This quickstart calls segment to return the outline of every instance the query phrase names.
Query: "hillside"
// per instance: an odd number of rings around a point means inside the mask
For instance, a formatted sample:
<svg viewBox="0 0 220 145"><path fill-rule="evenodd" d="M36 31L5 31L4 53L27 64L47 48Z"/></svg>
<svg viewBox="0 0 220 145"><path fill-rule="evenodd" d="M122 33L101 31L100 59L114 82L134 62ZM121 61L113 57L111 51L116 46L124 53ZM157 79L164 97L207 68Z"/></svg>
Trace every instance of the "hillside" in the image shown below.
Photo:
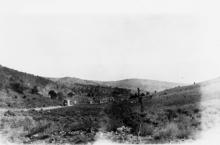
<svg viewBox="0 0 220 145"><path fill-rule="evenodd" d="M67 97L70 92L75 96L71 99L77 99L83 102L87 102L92 99L98 101L108 98L114 97L116 99L124 98L128 98L131 94L131 90L135 91L138 86L141 90L154 92L156 90L158 93L155 94L153 98L156 102L169 102L175 104L175 103L194 102L199 102L201 99L201 93L204 94L208 94L212 93L212 97L217 97L219 92L220 84L220 78L202 82L194 85L184 86L180 87L181 84L150 80L138 79L130 79L115 81L104 82L96 81L84 80L76 78L64 77L66 78L54 78L50 79L29 74L22 72L17 71L6 67L0 66L0 107L11 107L26 108L44 106L51 106L63 104L61 100L50 100L49 90L53 90L62 97ZM206 97L211 95L206 95L202 98L208 98Z"/></svg>
<svg viewBox="0 0 220 145"><path fill-rule="evenodd" d="M79 78L71 77L64 77L62 78L48 78L51 80L60 84L64 84L70 87L74 86L75 84L90 85L100 85L101 82L88 80L84 80Z"/></svg>
<svg viewBox="0 0 220 145"><path fill-rule="evenodd" d="M48 106L52 106L61 104L61 102L57 100L51 100L49 94L48 96L48 92L51 90L56 90L54 91L59 92L66 93L64 92L68 92L72 91L65 86L56 84L56 83L48 79L30 74L29 74L22 72L17 71L6 67L0 66L0 107L19 108L24 108Z"/></svg>
<svg viewBox="0 0 220 145"><path fill-rule="evenodd" d="M95 141L100 132L102 136L116 142L124 143L124 138L130 143L152 144L159 143L166 143L189 140L194 140L201 132L201 130L210 127L210 123L219 122L220 78L215 79L187 86L179 86L172 88L166 89L162 91L151 93L152 97L147 96L143 96L144 111L140 113L140 105L137 101L125 100L116 101L112 103L76 104L69 107L65 107L49 110L40 110L42 111L32 110L25 111L13 110L3 112L3 117L0 123L6 134L12 130L16 130L19 127L24 127L16 136L12 134L6 135L13 140L20 139L19 141L26 143L34 143L39 141L43 141L47 143L55 143L59 144L68 143L74 144L81 143L86 143ZM14 107L20 105L23 107L29 107L28 104L35 107L41 103L49 106L59 102L53 102L43 92L53 89L57 92L59 91L63 93L70 91L74 93L74 96L85 100L88 98L105 99L113 96L117 98L130 96L130 89L108 87L107 84L102 85L91 82L87 82L79 79L75 79L74 84L68 83L70 78L65 78L67 83L54 79L53 81L40 77L16 71L5 67L0 67L1 87L0 92L1 108L4 102L9 103ZM32 93L34 86L38 86L38 93ZM125 132L121 132L120 129L124 127L129 129ZM20 84L14 88L14 84ZM129 83L134 82L132 79ZM17 98L14 97L16 93Z"/></svg>
<svg viewBox="0 0 220 145"><path fill-rule="evenodd" d="M140 107L139 103L126 101L121 101L116 103L96 104L81 104L68 107L51 110L39 111L30 111L21 113L21 115L27 115L31 118L30 122L33 122L39 125L32 128L28 128L25 123L23 125L26 130L21 133L26 135L26 139L32 142L43 140L47 143L64 143L70 143L74 144L79 143L86 143L95 140L98 134L101 130L104 136L113 141L120 141L122 135L131 143L140 143L142 140L141 144L165 143L171 140L175 141L180 140L193 139L195 134L199 133L201 126L201 98L202 96L200 90L201 89L199 84L169 89L154 94L151 100L145 96L144 101L144 113L140 113ZM128 90L124 89L105 87L107 86L100 86L80 84L74 84L72 90L78 94L89 97L93 96L97 97L101 95L106 97L109 96L124 92L124 95L127 96ZM11 112L6 112L6 118L5 126L8 126L8 122L15 122L13 116L8 119L7 115L14 114ZM130 131L124 133L117 130L124 126L130 128ZM140 129L140 119L143 118L142 126ZM43 128L38 133L34 132L39 128ZM27 121L21 118L18 122L24 122ZM139 138L141 140L135 140Z"/></svg>
<svg viewBox="0 0 220 145"><path fill-rule="evenodd" d="M63 104L63 100L67 98L73 102L82 103L88 103L92 101L97 103L103 100L107 100L113 97L116 99L126 98L130 96L130 90L121 88L114 88L106 86L101 86L100 84L90 81L83 80L74 78L68 79L70 78L63 78L62 80L56 79L50 79L26 73L11 69L6 67L0 66L0 107L17 108L27 108L42 107L62 105ZM49 94L52 90L55 98L53 100Z"/></svg>
<svg viewBox="0 0 220 145"><path fill-rule="evenodd" d="M153 92L156 90L156 91L160 91L178 86L186 85L184 84L176 83L160 81L144 79L127 79L116 81L95 81L79 79L80 78L63 77L65 78L54 78L50 79L52 80L59 83L60 84L64 84L69 86L70 87L75 85L76 84L93 85L97 85L113 87L124 88L132 90L137 90L135 89L139 88L144 91L148 91Z"/></svg>

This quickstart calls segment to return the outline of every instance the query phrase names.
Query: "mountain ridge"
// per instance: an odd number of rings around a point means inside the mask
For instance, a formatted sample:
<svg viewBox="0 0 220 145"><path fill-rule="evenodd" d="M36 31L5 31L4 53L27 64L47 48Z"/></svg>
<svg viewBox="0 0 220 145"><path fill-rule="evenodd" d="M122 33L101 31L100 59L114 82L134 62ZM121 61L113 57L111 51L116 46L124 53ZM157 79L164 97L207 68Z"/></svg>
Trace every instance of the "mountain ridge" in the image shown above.
<svg viewBox="0 0 220 145"><path fill-rule="evenodd" d="M113 87L124 88L128 89L135 90L138 88L139 88L145 91L151 91L149 92L157 91L161 91L165 89L168 89L173 87L186 85L188 84L169 82L165 81L161 81L148 79L132 78L124 79L113 81L100 81L86 80L74 77L63 77L61 78L50 78L50 80L63 84L65 84L69 86L76 84L82 84L97 85Z"/></svg>

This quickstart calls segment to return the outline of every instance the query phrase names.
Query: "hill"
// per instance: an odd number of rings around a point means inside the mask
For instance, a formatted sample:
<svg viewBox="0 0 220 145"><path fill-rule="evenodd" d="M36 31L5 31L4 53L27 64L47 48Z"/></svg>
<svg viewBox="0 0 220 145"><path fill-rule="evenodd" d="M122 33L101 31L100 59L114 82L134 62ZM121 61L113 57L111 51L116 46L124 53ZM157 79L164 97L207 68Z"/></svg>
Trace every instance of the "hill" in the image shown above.
<svg viewBox="0 0 220 145"><path fill-rule="evenodd" d="M7 107L12 108L10 107L21 108L39 107L46 106L53 106L61 104L61 102L57 100L51 100L49 94L47 93L51 90L53 90L57 92L70 92L71 90L65 86L61 85L58 84L48 79L30 74L29 74L15 70L2 66L0 66L0 107Z"/></svg>
<svg viewBox="0 0 220 145"><path fill-rule="evenodd" d="M45 106L53 106L62 104L62 97L63 98L68 97L70 92L74 96L70 99L77 99L87 103L91 100L100 102L101 100L105 100L110 98L119 99L124 98L128 98L131 94L132 90L135 91L139 87L143 91L148 91L152 92L157 91L151 101L155 100L157 102L165 102L174 104L190 102L197 101L198 103L201 99L201 93L205 94L210 93L214 94L211 96L218 96L220 83L220 78L202 82L194 85L183 86L181 87L182 84L166 82L152 80L136 79L128 79L116 81L110 81L104 82L98 81L84 80L76 78L64 77L66 78L46 78L29 74L8 68L6 67L0 66L0 107L12 107L25 108ZM61 99L55 100L51 100L49 93L52 89L54 91L58 94L57 97Z"/></svg>
<svg viewBox="0 0 220 145"><path fill-rule="evenodd" d="M73 106L50 110L34 111L36 110L22 111L5 111L0 125L8 132L19 127L25 128L19 132L15 137L11 134L8 136L15 141L19 136L22 141L32 142L43 141L47 143L70 143L74 144L79 143L86 143L94 141L100 132L107 138L113 141L118 141L122 143L125 141L132 143L152 144L157 143L168 143L190 139L194 140L201 131L205 125L210 126L210 122L212 123L216 115L219 119L220 82L220 78L215 79L187 86L179 86L152 93L150 96L143 96L144 111L140 113L140 104L136 101L125 100L111 103L99 104L77 104ZM48 79L20 72L1 66L0 71L1 82L0 99L4 98L4 92L12 103L13 97L9 94L16 93L21 97L25 95L30 99L32 97L47 98L43 92L44 88L54 89L56 91L68 92L70 89L77 97L84 98L106 98L114 96L118 98L130 95L130 90L126 89L109 87L105 82L92 82L88 82L80 79L76 79L69 83L69 78L65 78L66 83L57 79ZM47 100L40 101L31 99L29 103L33 105L33 102L42 103ZM33 94L32 90L34 86L38 86L38 93ZM23 98L18 98L16 102L28 102ZM122 127L128 129L128 131L120 131ZM216 102L217 108L213 108L213 102ZM135 79L127 82L133 83ZM205 117L207 120L201 119ZM14 83L19 85L13 85Z"/></svg>
<svg viewBox="0 0 220 145"><path fill-rule="evenodd" d="M115 81L95 81L79 79L80 78L63 77L65 78L54 78L50 79L60 84L64 84L70 87L75 85L76 84L92 85L96 85L112 87L123 88L133 90L137 90L135 89L139 88L144 91L148 91L152 92L156 91L160 91L178 86L187 85L185 84L176 83L170 82L160 81L144 79L127 79Z"/></svg>
<svg viewBox="0 0 220 145"><path fill-rule="evenodd" d="M173 104L174 105L188 104L197 103L199 104L205 101L210 101L214 99L220 100L220 77L217 78L201 82L191 85L179 87L180 86L169 89L164 90L155 94L154 99L157 102L162 102L169 105Z"/></svg>
<svg viewBox="0 0 220 145"><path fill-rule="evenodd" d="M139 140L134 140L140 137L144 144L151 143L164 143L166 142L180 140L192 139L196 133L201 129L201 110L200 105L201 99L200 84L193 85L168 89L154 94L151 100L145 96L144 99L144 112L140 114L140 106L138 102L134 102L122 101L114 103L98 104L81 104L68 107L51 110L23 112L23 115L29 115L34 118L29 121L40 125L28 128L26 124L22 124L26 130L23 132L27 132L25 137L32 141L44 140L46 142L52 140L56 143L70 143L75 144L79 142L87 143L95 139L96 134L103 130L103 134L110 139L114 141L120 140L121 135L130 141L136 143L140 143ZM99 86L84 84L75 84L71 87L74 92L83 96L91 97L105 96L121 93L124 90L126 97L127 89L120 90L119 88L114 88L103 86ZM119 132L119 128L124 126L130 128L130 132ZM7 116L14 113L12 112L6 112L6 124L11 121L12 117L8 119ZM76 136L76 132L78 135L80 131L79 140ZM22 119L18 122L26 122L26 120Z"/></svg>
<svg viewBox="0 0 220 145"><path fill-rule="evenodd" d="M74 86L75 84L90 85L100 85L101 83L102 82L88 80L84 80L79 78L71 77L65 77L61 78L48 78L51 80L60 84L64 84L70 87Z"/></svg>
<svg viewBox="0 0 220 145"><path fill-rule="evenodd" d="M186 85L184 84L169 82L161 81L145 79L123 79L125 80L114 81L104 82L101 84L105 85L115 87L125 88L133 90L137 90L135 89L140 88L141 90L153 92L156 91L160 91L171 88L179 86Z"/></svg>
<svg viewBox="0 0 220 145"><path fill-rule="evenodd" d="M115 97L114 100L119 99L130 96L130 90L126 89L118 88L114 88L106 86L102 86L98 83L91 81L83 80L75 78L71 78L71 82L69 78L64 78L61 80L55 78L51 79L46 78L22 72L2 66L0 66L0 107L17 108L27 108L42 107L62 105L63 104L63 100L67 98L73 102L81 103L88 103L92 101L97 103L102 102L105 100L112 99L113 95ZM51 91L53 95L51 97Z"/></svg>

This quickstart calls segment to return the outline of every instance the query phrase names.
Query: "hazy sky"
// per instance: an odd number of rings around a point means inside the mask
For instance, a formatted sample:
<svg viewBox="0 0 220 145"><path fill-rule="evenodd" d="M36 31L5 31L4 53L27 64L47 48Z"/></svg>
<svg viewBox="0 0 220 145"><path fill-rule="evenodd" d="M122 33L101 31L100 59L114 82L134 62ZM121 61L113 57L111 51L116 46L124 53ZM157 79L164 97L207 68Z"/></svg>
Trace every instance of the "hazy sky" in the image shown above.
<svg viewBox="0 0 220 145"><path fill-rule="evenodd" d="M8 67L38 75L50 77L61 77L68 76L94 80L115 80L127 78L140 78L179 82L191 83L194 81L202 81L220 76L220 56L219 45L220 23L218 15L218 8L215 2L204 3L203 1L186 1L182 2L170 1L129 1L112 1L107 3L102 1L85 1L75 2L63 0L61 1L50 0L52 1L40 0L36 1L28 0L12 1L8 0L0 3L0 64Z"/></svg>

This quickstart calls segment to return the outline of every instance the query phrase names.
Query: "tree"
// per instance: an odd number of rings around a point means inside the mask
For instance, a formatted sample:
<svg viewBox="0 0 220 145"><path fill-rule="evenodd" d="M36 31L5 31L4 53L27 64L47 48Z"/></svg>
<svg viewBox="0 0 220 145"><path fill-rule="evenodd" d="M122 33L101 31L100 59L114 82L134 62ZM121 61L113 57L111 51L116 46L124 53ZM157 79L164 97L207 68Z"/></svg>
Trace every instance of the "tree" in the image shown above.
<svg viewBox="0 0 220 145"><path fill-rule="evenodd" d="M18 93L23 94L23 92L25 88L19 83L11 83L10 85L12 89Z"/></svg>
<svg viewBox="0 0 220 145"><path fill-rule="evenodd" d="M74 93L70 92L66 95L71 98L72 97L74 96Z"/></svg>
<svg viewBox="0 0 220 145"><path fill-rule="evenodd" d="M48 94L50 95L51 99L53 99L53 100L57 98L57 94L54 90L50 90Z"/></svg>
<svg viewBox="0 0 220 145"><path fill-rule="evenodd" d="M138 87L137 90L138 101L140 105L140 111L141 113L144 112L143 99L143 95L140 95L140 89Z"/></svg>
<svg viewBox="0 0 220 145"><path fill-rule="evenodd" d="M150 92L146 91L146 96L150 95Z"/></svg>
<svg viewBox="0 0 220 145"><path fill-rule="evenodd" d="M60 102L61 101L64 99L64 94L62 92L58 92L57 94L57 98Z"/></svg>
<svg viewBox="0 0 220 145"><path fill-rule="evenodd" d="M38 94L38 90L37 86L35 86L31 89L31 93L34 94Z"/></svg>

